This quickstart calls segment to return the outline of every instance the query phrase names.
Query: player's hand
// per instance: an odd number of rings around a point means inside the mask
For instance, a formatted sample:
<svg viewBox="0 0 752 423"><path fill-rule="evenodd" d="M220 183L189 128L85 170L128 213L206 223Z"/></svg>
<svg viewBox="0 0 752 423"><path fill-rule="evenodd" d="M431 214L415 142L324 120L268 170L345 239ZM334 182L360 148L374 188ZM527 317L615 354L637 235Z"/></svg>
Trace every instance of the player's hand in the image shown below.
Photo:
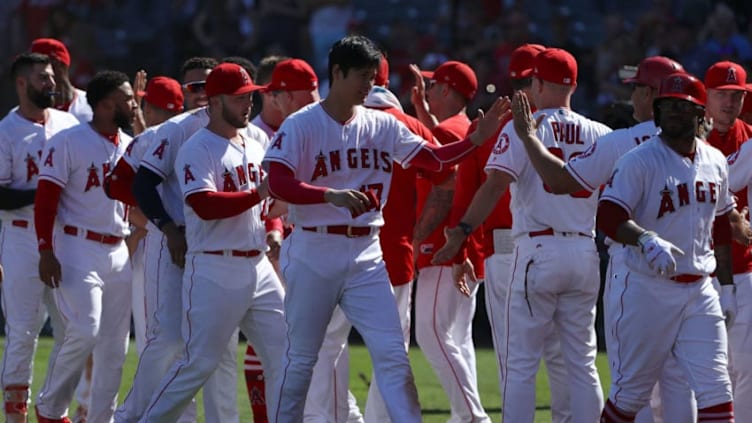
<svg viewBox="0 0 752 423"><path fill-rule="evenodd" d="M738 211L738 215L736 218L732 218L731 213L729 216L731 224L732 238L738 243L745 246L748 246L752 244L752 228L750 227L750 223L748 219L749 208L746 205L742 210Z"/></svg>
<svg viewBox="0 0 752 423"><path fill-rule="evenodd" d="M426 90L425 81L420 69L417 65L413 64L409 64L409 68L414 78L414 85L411 91L411 103L416 107L421 107L427 109L425 93Z"/></svg>
<svg viewBox="0 0 752 423"><path fill-rule="evenodd" d="M369 198L366 194L356 190L342 190L328 189L324 195L325 201L338 207L342 207L349 210L353 218L354 218L364 213L373 207Z"/></svg>
<svg viewBox="0 0 752 423"><path fill-rule="evenodd" d="M266 236L266 242L269 247L269 251L267 253L267 257L271 260L278 260L283 236L281 232L277 230L273 230L268 232Z"/></svg>
<svg viewBox="0 0 752 423"><path fill-rule="evenodd" d="M181 269L184 268L185 262L185 256L187 249L187 244L184 232L173 222L169 222L162 227L162 231L165 235L172 262Z"/></svg>
<svg viewBox="0 0 752 423"><path fill-rule="evenodd" d="M146 88L147 80L147 72L143 69L136 72L132 86L137 103L141 103L142 97L138 92L144 92Z"/></svg>
<svg viewBox="0 0 752 423"><path fill-rule="evenodd" d="M536 119L534 119L527 95L522 91L517 91L513 96L511 108L513 117L514 127L517 134L523 141L530 139L535 136L535 134L545 116L546 115L541 115Z"/></svg>
<svg viewBox="0 0 752 423"><path fill-rule="evenodd" d="M257 191L261 199L264 199L270 196L269 190L269 186L268 177L265 177L261 182L256 188Z"/></svg>
<svg viewBox="0 0 752 423"><path fill-rule="evenodd" d="M469 259L465 259L465 261L460 264L456 263L452 265L452 274L454 282L461 294L467 297L471 297L471 292L468 286L468 280L477 284L477 279L475 275L475 270L473 264Z"/></svg>
<svg viewBox="0 0 752 423"><path fill-rule="evenodd" d="M508 97L499 97L485 113L480 108L478 111L478 121L476 130L470 136L471 141L476 145L481 145L490 139L498 131L501 124L510 114L511 103Z"/></svg>
<svg viewBox="0 0 752 423"><path fill-rule="evenodd" d="M668 276L675 272L676 268L676 261L673 255L684 255L683 251L670 242L660 238L655 232L649 231L645 231L639 238L638 242L642 249L642 253L646 258L651 269L661 276Z"/></svg>
<svg viewBox="0 0 752 423"><path fill-rule="evenodd" d="M733 324L737 314L736 287L732 284L727 285L721 285L720 290L720 302L722 311L725 319L726 327L730 328Z"/></svg>
<svg viewBox="0 0 752 423"><path fill-rule="evenodd" d="M130 256L132 256L136 250L140 241L145 237L147 233L146 229L137 226L125 240L128 251Z"/></svg>
<svg viewBox="0 0 752 423"><path fill-rule="evenodd" d="M444 232L446 242L443 247L436 252L432 260L432 264L438 265L447 262L457 255L463 244L466 238L466 237L462 229L457 226L451 228L445 227Z"/></svg>
<svg viewBox="0 0 752 423"><path fill-rule="evenodd" d="M60 285L61 279L61 267L59 262L54 254L53 250L44 250L40 251L39 270L39 276L43 283L51 288L56 288Z"/></svg>

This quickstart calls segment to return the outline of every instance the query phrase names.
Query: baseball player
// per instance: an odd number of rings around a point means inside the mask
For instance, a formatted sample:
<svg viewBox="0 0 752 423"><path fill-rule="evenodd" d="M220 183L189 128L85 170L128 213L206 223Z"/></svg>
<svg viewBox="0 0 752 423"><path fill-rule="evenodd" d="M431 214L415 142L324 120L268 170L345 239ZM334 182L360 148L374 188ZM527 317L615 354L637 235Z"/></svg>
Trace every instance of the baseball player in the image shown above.
<svg viewBox="0 0 752 423"><path fill-rule="evenodd" d="M61 41L51 38L38 38L33 41L31 45L30 52L49 55L55 75L56 85L56 89L55 108L71 113L82 123L91 121L93 114L92 110L86 96L86 92L73 86L70 80L69 73L71 62L71 58L69 52L66 47Z"/></svg>
<svg viewBox="0 0 752 423"><path fill-rule="evenodd" d="M388 195L391 179L392 160L437 172L457 162L495 131L508 106L508 100L499 99L480 122L478 131L465 140L435 149L427 147L424 140L413 134L387 114L366 109L360 106L372 88L381 54L370 40L361 36L350 36L336 42L329 53L330 92L325 100L302 109L285 120L270 146L264 159L269 171L269 188L272 195L289 203L289 218L296 227L282 245L281 262L287 287L285 310L288 327L282 372L277 384L280 399L273 406L272 422L297 422L302 420L305 395L309 387L313 367L334 308L339 304L348 319L363 337L373 358L376 380L393 422L420 422L420 409L397 310L381 255L377 234L382 223L381 204Z"/></svg>
<svg viewBox="0 0 752 423"><path fill-rule="evenodd" d="M261 202L267 190L262 181L261 160L264 154L263 141L249 138L247 128L251 107L251 93L259 88L243 68L234 64L224 63L214 68L207 77L205 90L210 102L207 110L209 121L207 127L196 132L181 148L175 161L175 169L185 201L186 236L188 245L185 266L183 292L183 327L185 355L166 373L140 422L174 422L190 400L218 366L238 326L259 350L266 374L276 378L284 345L283 288L264 253L266 246L264 224L261 219ZM267 398L274 399L275 392L267 391ZM259 129L256 134L266 137Z"/></svg>
<svg viewBox="0 0 752 423"><path fill-rule="evenodd" d="M39 273L43 282L54 289L55 300L64 322L64 340L56 344L44 384L39 394L36 407L37 417L41 422L59 422L67 420L67 409L88 357L93 351L92 386L88 414L88 421L110 421L114 412L124 359L127 349L130 320L131 273L124 237L128 235L126 207L123 203L109 199L102 188L103 178L122 155L130 139L120 128L129 126L135 115L136 102L127 75L114 71L102 71L93 78L87 88L87 99L95 112L91 123L83 123L55 135L44 149L34 210L35 226L40 254Z"/></svg>
<svg viewBox="0 0 752 423"><path fill-rule="evenodd" d="M135 137L129 145L124 154L117 163L111 173L106 176L104 184L105 191L109 197L120 201L132 207L138 206L132 192L133 179L144 152L152 142L156 133L156 126L182 111L184 99L180 83L170 77L158 76L150 79L146 87L146 91L139 93L144 99L143 112L147 130ZM143 350L146 343L146 332L147 322L153 314L151 309L147 314L146 296L144 290L144 249L143 242L139 241L136 250L131 252L131 261L133 269L132 312L134 323L134 335L138 356ZM129 209L129 218L133 221L132 216L135 210L139 215L143 216L138 209ZM135 226L145 228L146 222ZM147 298L152 300L156 297L151 295ZM133 238L133 232L128 239ZM145 216L140 218L146 220Z"/></svg>
<svg viewBox="0 0 752 423"><path fill-rule="evenodd" d="M76 125L79 121L71 115L51 108L55 86L54 75L48 57L34 53L19 55L10 67L20 105L0 121L0 219L3 223L0 234L0 260L8 277L2 285L2 304L5 321L5 342L0 377L4 394L4 406L6 421L12 423L26 423L32 377L32 364L38 335L47 313L53 317L54 335L57 341L62 341L62 329L51 292L39 279L37 268L39 258L33 224L33 205L42 152L49 138L61 131Z"/></svg>
<svg viewBox="0 0 752 423"><path fill-rule="evenodd" d="M710 274L715 272L722 285L733 285L730 249L731 236L728 216L735 206L728 189L728 168L722 154L697 138L698 127L705 114L705 89L701 81L685 73L676 73L664 79L654 103L654 119L661 132L656 138L633 149L618 161L602 195L598 213L599 228L609 237L628 246L624 260L628 271L612 275L609 296L603 300L609 304L611 316L607 323L609 358L612 376L612 387L602 415L602 422L629 422L634 420L635 413L648 403L651 391L669 355L675 355L697 397L698 421L734 422L731 387L727 370L726 339L722 313L731 310L729 298L719 298L712 285Z"/></svg>
<svg viewBox="0 0 752 423"><path fill-rule="evenodd" d="M186 110L190 110L201 107L207 106L208 100L204 90L205 86L205 80L210 71L218 64L216 59L208 57L192 57L185 61L181 67L180 74L181 78Z"/></svg>
<svg viewBox="0 0 752 423"><path fill-rule="evenodd" d="M638 66L636 75L624 82L633 85L632 100L634 111L633 117L640 123L632 127L611 132L600 137L590 149L566 162L536 139L531 137L522 138L531 163L543 181L556 194L571 194L582 191L594 191L606 183L617 160L629 151L644 141L652 138L658 131L653 121L652 103L660 87L661 80L667 76L683 69L679 63L662 56L654 56L644 59ZM667 417L667 421L690 421L695 419L695 408L693 396L682 370L673 358L669 358L660 376L660 397L653 396L663 403L663 412L656 414L655 419L660 419L662 413ZM625 250L623 245L608 240L610 258L608 275L623 271ZM650 408L646 408L639 416L637 421L648 422L653 421ZM607 276L604 296L608 296L612 276ZM607 307L605 317L607 321L611 318L611 310Z"/></svg>
<svg viewBox="0 0 752 423"><path fill-rule="evenodd" d="M184 232L183 202L178 180L179 176L174 170L175 158L179 149L187 139L209 122L208 108L204 107L186 112L166 121L160 126L142 158L134 179L133 192L139 206L150 221L146 242L146 258L145 271L147 294L155 297L146 299L147 307L153 307L153 317L149 324L149 343L140 357L137 371L131 391L118 411L116 421L138 421L145 411L162 377L184 350L181 332L182 300L177 293L181 292L185 255L187 247ZM239 420L236 400L236 360L237 338L227 343L227 350L218 369L204 386L204 406L207 422L231 422ZM249 126L251 138L264 144L268 141L258 128ZM212 62L198 58L188 59L184 66L203 66ZM201 92L189 98L192 102L205 97L205 81L202 81ZM189 72L196 73L195 77L201 78L207 71L193 67Z"/></svg>
<svg viewBox="0 0 752 423"><path fill-rule="evenodd" d="M486 309L491 327L498 366L501 371L501 349L504 344L506 325L504 321L508 286L513 260L512 218L510 210L510 195L508 189L483 224L467 241L471 242L473 236L482 232L485 278ZM495 143L489 143L476 150L470 158L459 164L457 172L456 189L450 217L450 225L455 227L471 203L474 195L487 178L484 169ZM545 345L543 356L549 376L549 382L551 393L552 422L563 422L571 420L569 400L568 374L557 336L552 332ZM521 90L529 94L532 82L532 76L535 56L546 47L534 44L525 44L512 51L509 64L509 75L514 91ZM454 267L464 262L468 254L463 248L456 257ZM503 374L499 371L500 389L503 389ZM494 142L500 134L496 133L493 137ZM463 280L454 281L462 286Z"/></svg>
<svg viewBox="0 0 752 423"><path fill-rule="evenodd" d="M743 67L733 62L724 61L713 64L706 72L704 81L707 92L706 115L712 119L713 128L708 135L707 141L727 156L734 154L752 137L752 126L739 119L745 97L748 96L746 85L747 74ZM752 353L749 348L750 343L752 315L738 316L728 329L729 369L733 386L735 414L737 421L752 421L752 404L748 400L752 395ZM735 297L736 302L745 309L752 303L752 296L747 288L752 282L752 247L733 242L731 248L734 279L736 291L734 296L734 285L720 287L722 295ZM749 198L745 189L746 181L732 185L732 190L737 193L737 210L747 207ZM734 168L747 167L750 164L737 164Z"/></svg>
<svg viewBox="0 0 752 423"><path fill-rule="evenodd" d="M452 262L432 264L433 253L440 248L444 239L443 231L447 224L455 188L454 168L440 174L427 174L418 179L417 200L419 216L415 228L413 242L416 246L416 266L419 270L416 285L415 308L415 326L417 342L439 379L450 401L452 419L464 422L491 422L482 406L477 386L476 360L472 336L472 323L476 308L477 278L483 278L483 264L473 243L470 253L475 253L470 283L465 295L454 288ZM411 65L416 81L411 100L421 121L429 127L440 144L447 144L459 141L467 134L471 122L466 114L466 107L477 91L477 81L474 71L463 62L447 61L432 72L422 71ZM427 88L424 83L423 77L430 79ZM443 188L433 190L434 185Z"/></svg>
<svg viewBox="0 0 752 423"><path fill-rule="evenodd" d="M260 111L250 122L262 129L271 140L274 134L281 124L284 118L282 113L274 101L272 92L262 90L257 93L260 99L261 107ZM272 55L265 57L260 61L255 82L261 85L267 85L271 80L272 74L275 68L278 63L290 57Z"/></svg>
<svg viewBox="0 0 752 423"><path fill-rule="evenodd" d="M504 379L502 406L504 420L514 422L532 421L535 409L535 377L549 328L553 323L560 338L562 352L567 361L570 381L570 401L573 422L597 421L603 401L598 374L595 368L596 345L594 329L595 305L599 289L597 252L593 239L596 196L589 192L574 194L570 196L554 196L533 169L513 125L506 124L486 165L488 176L458 225L446 232L447 242L443 250L436 254L434 261L444 260L454 255L465 238L479 226L495 206L504 191L511 184L512 235L515 243L512 270L506 304L507 334L501 354ZM570 109L570 99L576 85L577 65L575 58L565 50L549 48L535 56L531 96L537 108L536 117L545 116L530 136L537 136L547 148L554 149L565 157L581 154L600 136L610 131L606 126L585 118ZM517 92L515 96L519 113L519 98L524 98L524 93Z"/></svg>
<svg viewBox="0 0 752 423"><path fill-rule="evenodd" d="M410 341L413 282L415 276L413 246L413 232L417 218L416 211L416 183L418 172L416 168L412 167L406 169L398 165L394 165L391 185L387 201L383 209L384 224L379 233L379 239L387 272L397 306L405 344L405 350L409 348ZM378 72L372 89L364 102L364 106L389 113L406 126L410 131L431 143L435 143L432 133L420 121L404 112L398 98L387 89L389 82L389 70L387 58L382 56ZM375 381L375 375L372 375L366 403L364 420L368 423L390 423L386 406L379 392L378 385Z"/></svg>

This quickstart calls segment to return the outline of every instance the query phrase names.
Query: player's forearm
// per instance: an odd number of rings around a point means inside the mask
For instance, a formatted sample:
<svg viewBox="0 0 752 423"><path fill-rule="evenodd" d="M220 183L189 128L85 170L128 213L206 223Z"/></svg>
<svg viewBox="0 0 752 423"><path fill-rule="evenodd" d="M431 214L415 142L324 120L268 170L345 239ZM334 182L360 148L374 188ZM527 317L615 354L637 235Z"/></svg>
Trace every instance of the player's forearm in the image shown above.
<svg viewBox="0 0 752 423"><path fill-rule="evenodd" d="M455 179L451 177L441 185L433 187L428 196L416 224L413 237L415 242L422 242L446 220L449 215L455 191L454 188Z"/></svg>
<svg viewBox="0 0 752 423"><path fill-rule="evenodd" d="M161 230L165 224L173 221L167 212L155 187L162 182L162 178L155 173L141 166L136 174L133 184L133 194L138 205L145 216L156 226Z"/></svg>
<svg viewBox="0 0 752 423"><path fill-rule="evenodd" d="M468 157L479 144L474 143L472 136L469 136L461 141L448 144L438 147L434 147L426 143L410 161L410 164L422 169L436 172L440 172L450 167L455 165Z"/></svg>
<svg viewBox="0 0 752 423"><path fill-rule="evenodd" d="M268 175L269 191L271 197L293 204L318 204L325 203L325 193L329 188L310 185L296 179L291 169L281 163L271 162L269 165L269 177Z"/></svg>
<svg viewBox="0 0 752 423"><path fill-rule="evenodd" d="M584 189L570 174L565 168L565 162L551 153L534 134L527 134L523 142L525 148L532 165L543 181L551 190L555 194L569 194Z"/></svg>
<svg viewBox="0 0 752 423"><path fill-rule="evenodd" d="M20 190L4 187L0 187L0 210L15 210L35 203L36 190Z"/></svg>
<svg viewBox="0 0 752 423"><path fill-rule="evenodd" d="M57 209L62 191L61 187L51 182L44 180L40 180L36 192L36 196L34 204L34 219L39 251L53 250L52 237L54 224L57 212Z"/></svg>
<svg viewBox="0 0 752 423"><path fill-rule="evenodd" d="M500 171L491 171L485 182L480 186L461 221L471 226L473 230L477 229L485 220L492 211L507 188L512 179L508 174Z"/></svg>
<svg viewBox="0 0 752 423"><path fill-rule="evenodd" d="M718 280L721 285L733 285L733 276L731 254L731 247L729 243L728 245L718 245L714 246L714 252L717 264L715 273Z"/></svg>
<svg viewBox="0 0 752 423"><path fill-rule="evenodd" d="M427 107L427 105L424 100L422 103L413 104L414 106L417 119L430 130L432 130L439 124L438 120L435 116L431 114Z"/></svg>
<svg viewBox="0 0 752 423"><path fill-rule="evenodd" d="M190 195L186 198L186 202L202 220L214 220L228 218L239 215L249 209L261 202L261 198L257 190L234 192L200 192Z"/></svg>

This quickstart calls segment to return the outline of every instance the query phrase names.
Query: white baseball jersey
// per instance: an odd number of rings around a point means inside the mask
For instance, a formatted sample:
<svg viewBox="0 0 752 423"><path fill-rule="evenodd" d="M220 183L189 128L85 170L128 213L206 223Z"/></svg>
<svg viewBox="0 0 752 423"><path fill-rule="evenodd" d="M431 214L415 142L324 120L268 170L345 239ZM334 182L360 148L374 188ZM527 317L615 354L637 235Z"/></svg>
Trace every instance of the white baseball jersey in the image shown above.
<svg viewBox="0 0 752 423"><path fill-rule="evenodd" d="M595 191L607 182L617 161L630 150L659 133L659 130L652 119L627 128L615 130L602 136L586 151L568 161L565 168L575 180L588 190Z"/></svg>
<svg viewBox="0 0 752 423"><path fill-rule="evenodd" d="M594 230L597 195L590 192L580 192L567 195L553 195L544 184L530 162L524 146L515 131L512 120L503 129L486 165L486 171L497 170L507 173L513 177L515 181L510 185L511 197L510 209L513 215L512 236L516 237L524 233L550 229L562 232L576 232L593 235ZM535 119L542 114L546 115L537 132L537 136L551 152L566 161L585 152L598 137L610 132L610 128L600 123L588 119L571 110L562 108L538 110L534 115Z"/></svg>
<svg viewBox="0 0 752 423"><path fill-rule="evenodd" d="M415 135L389 114L357 106L353 117L343 124L334 120L318 102L307 106L287 118L275 136L266 154L265 162L279 162L290 168L298 180L316 186L324 186L335 189L372 190L380 200L383 208L387 198L391 181L393 160L405 166L425 145L425 140ZM383 226L382 210L372 210L353 219L348 210L328 203L306 205L288 204L288 222L303 226L350 224L360 226Z"/></svg>
<svg viewBox="0 0 752 423"><path fill-rule="evenodd" d="M250 123L262 130L266 134L269 139L272 139L276 131L276 130L264 122L259 113Z"/></svg>
<svg viewBox="0 0 752 423"><path fill-rule="evenodd" d="M166 211L177 225L185 224L185 218L183 212L183 198L178 180L183 175L174 173L175 160L182 145L194 134L209 123L208 108L202 108L178 115L162 123L157 130L155 138L141 159L140 165L162 177L164 181L157 188Z"/></svg>
<svg viewBox="0 0 752 423"><path fill-rule="evenodd" d="M19 114L18 110L12 111L0 121L0 185L13 189L24 190L31 190L36 189L38 176L40 172L42 153L48 140L57 133L78 124L78 120L71 114L49 108L47 121L43 124L30 121ZM33 204L25 207L13 210L0 210L0 220L20 220L33 221Z"/></svg>
<svg viewBox="0 0 752 423"><path fill-rule="evenodd" d="M662 238L672 243L686 253L682 256L676 256L677 274L709 274L715 270L716 263L712 247L712 227L715 217L729 212L734 208L735 202L729 191L728 166L721 152L698 138L694 159L682 156L666 145L660 137L656 137L628 153L618 161L611 178L602 195L602 200L607 200L622 206L634 221L645 229L655 231ZM637 272L654 275L638 246L631 246L627 253L627 265ZM695 223L700 230L695 233L687 230L689 222Z"/></svg>
<svg viewBox="0 0 752 423"><path fill-rule="evenodd" d="M74 88L74 97L67 111L71 114L75 116L81 123L86 123L91 121L93 117L93 112L87 100L86 92L77 88Z"/></svg>
<svg viewBox="0 0 752 423"><path fill-rule="evenodd" d="M736 152L728 156L727 161L729 168L729 188L731 192L737 192L747 188L748 199L752 188L752 166L750 160L752 157L752 143L748 142L744 142Z"/></svg>
<svg viewBox="0 0 752 423"><path fill-rule="evenodd" d="M107 197L102 186L105 177L123 154L132 138L123 132L119 131L119 142L118 147L94 130L89 123L83 123L60 132L50 139L43 153L39 179L49 181L63 188L58 208L57 221L62 225L69 225L101 233L123 237L129 234L126 212L127 208L123 203Z"/></svg>
<svg viewBox="0 0 752 423"><path fill-rule="evenodd" d="M148 128L140 134L133 138L126 149L121 159L135 172L137 171L143 157L147 151L153 144L157 138L157 130L160 125L156 125Z"/></svg>
<svg viewBox="0 0 752 423"><path fill-rule="evenodd" d="M261 162L265 153L259 143L244 136L242 146L231 143L226 139L206 129L201 129L186 142L178 153L175 164L175 174L179 176L179 182L184 198L198 192L232 192L247 191L257 188L262 179ZM201 219L186 202L184 209L186 224L186 240L189 247L189 253L232 249L237 250L266 250L265 226L261 219L262 207L261 203L238 215L227 218L210 220Z"/></svg>

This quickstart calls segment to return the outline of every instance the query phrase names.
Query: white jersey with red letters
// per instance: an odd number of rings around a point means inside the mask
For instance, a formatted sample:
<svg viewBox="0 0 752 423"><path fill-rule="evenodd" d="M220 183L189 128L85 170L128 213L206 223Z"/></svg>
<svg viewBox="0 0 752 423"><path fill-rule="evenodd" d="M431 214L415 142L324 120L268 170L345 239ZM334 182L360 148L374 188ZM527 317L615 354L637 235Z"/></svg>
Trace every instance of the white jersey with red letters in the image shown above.
<svg viewBox="0 0 752 423"><path fill-rule="evenodd" d="M41 159L47 140L62 130L67 129L78 124L78 120L72 114L47 108L48 118L44 124L33 122L20 115L17 109L10 112L0 123L0 185L13 189L22 190L31 190L36 189L41 166ZM12 210L0 210L0 220L6 221L17 220L24 220L28 222L33 222L33 204L28 206Z"/></svg>
<svg viewBox="0 0 752 423"><path fill-rule="evenodd" d="M618 129L606 134L601 137L586 151L582 154L574 157L566 163L565 168L580 185L591 191L595 191L607 182L617 161L625 154L643 142L651 138L659 132L653 120L648 120L628 128Z"/></svg>
<svg viewBox="0 0 752 423"><path fill-rule="evenodd" d="M668 146L660 137L656 137L634 149L618 161L612 176L603 193L602 198L620 205L644 228L655 232L662 238L672 243L686 253L676 256L676 274L694 274L707 275L715 271L716 263L712 246L712 227L715 217L729 212L734 208L735 202L729 191L728 166L722 153L698 138L694 160L680 155ZM632 246L627 253L627 266L635 271L649 276L654 274L639 247ZM700 230L696 233L688 232L684 222L695 222Z"/></svg>
<svg viewBox="0 0 752 423"><path fill-rule="evenodd" d="M259 187L263 175L261 164L264 154L260 143L244 136L242 145L237 145L206 129L201 129L188 140L179 151L175 164L175 171L185 198L195 193L204 192L230 192L247 191ZM231 250L265 250L267 245L265 239L266 233L264 224L261 218L262 205L259 203L251 209L251 213L242 213L232 217L213 220L205 220L199 217L187 203L184 207L186 222L186 239L188 246L188 252L197 254L204 251Z"/></svg>
<svg viewBox="0 0 752 423"><path fill-rule="evenodd" d="M126 214L126 207L122 202L110 200L101 187L105 177L123 154L131 139L126 133L119 131L119 142L117 146L93 129L89 123L83 123L60 132L51 139L44 150L39 179L48 181L65 188L61 194L57 217L57 222L62 225L69 225L102 233L123 237L129 235L129 226Z"/></svg>
<svg viewBox="0 0 752 423"><path fill-rule="evenodd" d="M93 117L93 112L90 105L88 103L86 92L78 88L74 88L74 96L71 103L68 107L67 111L78 119L80 123L86 123L91 121Z"/></svg>
<svg viewBox="0 0 752 423"><path fill-rule="evenodd" d="M350 120L344 123L335 121L323 108L320 103L314 103L289 116L283 123L270 145L264 160L281 163L293 170L297 179L315 186L324 186L335 189L345 189L372 190L380 200L383 207L387 198L391 181L393 160L405 166L420 150L426 141L411 132L391 115L359 106ZM348 210L326 203L308 205L288 204L288 221L297 225L306 226L336 225L346 223L356 226L382 226L384 221L380 210L369 211L353 219Z"/></svg>
<svg viewBox="0 0 752 423"><path fill-rule="evenodd" d="M752 143L744 142L736 152L727 157L727 161L729 168L729 188L731 192L737 192L747 188L748 199L752 189L752 166L750 166L752 155Z"/></svg>
<svg viewBox="0 0 752 423"><path fill-rule="evenodd" d="M135 172L137 171L143 157L152 145L157 136L157 130L160 125L156 125L148 128L140 134L134 137L126 149L121 159Z"/></svg>
<svg viewBox="0 0 752 423"><path fill-rule="evenodd" d="M516 237L524 233L552 229L556 231L589 234L593 235L595 220L594 214L597 203L597 195L591 192L580 192L569 195L553 195L544 184L530 162L522 142L517 135L511 120L503 129L487 163L486 171L493 169L508 173L516 180L510 187L512 198L510 205L513 216L512 236ZM568 109L561 108L539 110L533 115L537 119L540 115L545 115L536 134L549 151L566 161L587 151L598 137L610 132L610 128L602 124L586 118Z"/></svg>

